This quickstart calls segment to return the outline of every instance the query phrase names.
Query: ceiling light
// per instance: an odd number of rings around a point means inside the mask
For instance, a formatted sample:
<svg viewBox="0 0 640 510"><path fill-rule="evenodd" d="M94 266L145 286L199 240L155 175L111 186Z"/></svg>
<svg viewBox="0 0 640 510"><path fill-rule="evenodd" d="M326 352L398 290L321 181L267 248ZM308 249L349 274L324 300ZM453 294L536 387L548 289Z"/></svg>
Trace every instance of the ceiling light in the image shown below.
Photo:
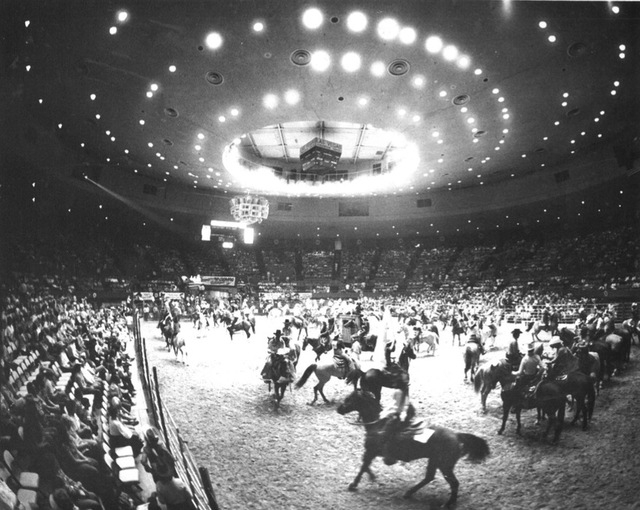
<svg viewBox="0 0 640 510"><path fill-rule="evenodd" d="M100 114L96 114L95 117L97 120L100 120L101 117ZM40 103L42 103L42 100L40 100Z"/></svg>
<svg viewBox="0 0 640 510"><path fill-rule="evenodd" d="M293 89L291 89L285 92L285 100L289 105L293 105L297 104L300 100L300 95L298 91Z"/></svg>
<svg viewBox="0 0 640 510"><path fill-rule="evenodd" d="M110 26L109 32L111 35L115 35L117 32L117 27L113 26L111 28Z"/></svg>
<svg viewBox="0 0 640 510"><path fill-rule="evenodd" d="M556 126L557 126L561 123L559 121L555 121L554 124Z"/></svg>
<svg viewBox="0 0 640 510"><path fill-rule="evenodd" d="M419 122L420 120L420 116L418 115L414 115L412 118L413 121L415 122Z"/></svg>
<svg viewBox="0 0 640 510"><path fill-rule="evenodd" d="M202 133L198 133L197 136L197 138L201 140L204 139L204 134Z"/></svg>
<svg viewBox="0 0 640 510"><path fill-rule="evenodd" d="M149 91L148 92L147 90L146 95L148 98L152 98L153 96L153 92Z"/></svg>
<svg viewBox="0 0 640 510"><path fill-rule="evenodd" d="M205 42L208 48L213 49L217 49L221 47L223 40L220 34L216 32L211 32L213 33L208 34L205 40Z"/></svg>
<svg viewBox="0 0 640 510"><path fill-rule="evenodd" d="M391 40L396 38L400 30L398 23L395 19L391 18L384 18L378 23L377 30L379 37L385 40Z"/></svg>
<svg viewBox="0 0 640 510"><path fill-rule="evenodd" d="M124 22L126 21L128 17L128 13L125 11L121 11L119 12L118 13L117 18L119 22Z"/></svg>
<svg viewBox="0 0 640 510"><path fill-rule="evenodd" d="M371 65L370 69L371 73L375 76L380 77L384 74L385 70L385 66L383 62L377 61Z"/></svg>
<svg viewBox="0 0 640 510"><path fill-rule="evenodd" d="M441 51L443 46L443 42L441 38L437 36L431 36L426 39L425 46L426 50L431 53L437 53Z"/></svg>
<svg viewBox="0 0 640 510"><path fill-rule="evenodd" d="M475 121L476 120L472 117L468 117L470 118L467 118L467 123L470 124L474 123Z"/></svg>
<svg viewBox="0 0 640 510"><path fill-rule="evenodd" d="M562 102L561 105L562 107L566 107L568 103L566 102Z"/></svg>
<svg viewBox="0 0 640 510"><path fill-rule="evenodd" d="M417 36L416 32L413 28L409 27L403 27L400 31L398 36L400 41L404 44L409 45L415 42Z"/></svg>
<svg viewBox="0 0 640 510"><path fill-rule="evenodd" d="M201 145L195 145L194 147L196 151L200 151L202 149Z"/></svg>
<svg viewBox="0 0 640 510"><path fill-rule="evenodd" d="M509 130L505 128L504 130L503 128L503 133L505 134L509 132Z"/></svg>
<svg viewBox="0 0 640 510"><path fill-rule="evenodd" d="M465 113L469 110L468 109L467 107L462 107L460 111L462 112L460 113Z"/></svg>
<svg viewBox="0 0 640 510"><path fill-rule="evenodd" d="M611 90L611 95L616 95L616 90Z"/></svg>
<svg viewBox="0 0 640 510"><path fill-rule="evenodd" d="M239 110L237 108L233 108L230 110L230 114L235 117L239 115Z"/></svg>
<svg viewBox="0 0 640 510"><path fill-rule="evenodd" d="M439 132L435 131L432 134L433 137L435 138L439 137Z"/></svg>
<svg viewBox="0 0 640 510"><path fill-rule="evenodd" d="M329 66L331 62L331 58L327 52L323 50L320 50L313 53L311 59L310 64L313 69L321 72L326 70Z"/></svg>
<svg viewBox="0 0 640 510"><path fill-rule="evenodd" d="M548 38L549 42L553 43L556 42L557 39L555 35L550 35Z"/></svg>
<svg viewBox="0 0 640 510"><path fill-rule="evenodd" d="M626 46L624 44L620 44L622 45L619 45L619 49L620 51L624 51L626 50Z"/></svg>
<svg viewBox="0 0 640 510"><path fill-rule="evenodd" d="M140 125L144 125L145 123L146 122L142 119L140 119L139 122Z"/></svg>
<svg viewBox="0 0 640 510"><path fill-rule="evenodd" d="M547 27L547 22L545 21L540 21L538 24L538 26L542 29L548 28Z"/></svg>
<svg viewBox="0 0 640 510"><path fill-rule="evenodd" d="M91 93L90 98L92 101L96 99L96 94L92 94Z"/></svg>
<svg viewBox="0 0 640 510"><path fill-rule="evenodd" d="M505 113L504 115L503 113L503 118L504 120L508 120L510 117L511 116L507 113Z"/></svg>
<svg viewBox="0 0 640 510"><path fill-rule="evenodd" d="M353 52L349 52L344 54L341 60L341 64L344 70L348 72L354 72L360 69L361 63L361 58L357 53Z"/></svg>
<svg viewBox="0 0 640 510"><path fill-rule="evenodd" d="M24 24L26 29L27 28L30 26L30 22L29 20L25 20Z"/></svg>
<svg viewBox="0 0 640 510"><path fill-rule="evenodd" d="M253 30L256 32L262 32L264 29L264 24L261 22L255 22L253 26Z"/></svg>
<svg viewBox="0 0 640 510"><path fill-rule="evenodd" d="M322 25L323 21L323 14L319 9L315 8L311 8L306 10L303 14L302 18L302 22L305 27L309 29L314 30L318 28Z"/></svg>
<svg viewBox="0 0 640 510"><path fill-rule="evenodd" d="M366 106L368 102L368 100L369 99L363 97L359 98L358 103L361 106Z"/></svg>
<svg viewBox="0 0 640 510"><path fill-rule="evenodd" d="M154 83L150 85L150 86L151 91L155 91L154 92L158 90L158 85Z"/></svg>
<svg viewBox="0 0 640 510"><path fill-rule="evenodd" d="M452 61L456 59L458 55L458 50L455 46L451 45L447 45L443 50L443 56L445 60Z"/></svg>
<svg viewBox="0 0 640 510"><path fill-rule="evenodd" d="M620 59L624 59L625 57L625 53L620 53L619 56Z"/></svg>
<svg viewBox="0 0 640 510"><path fill-rule="evenodd" d="M614 86L617 87L621 84L620 83L619 81L614 81Z"/></svg>
<svg viewBox="0 0 640 510"><path fill-rule="evenodd" d="M368 22L367 17L361 11L355 11L348 15L347 20L347 28L353 32L361 32L365 30L367 26Z"/></svg>
<svg viewBox="0 0 640 510"><path fill-rule="evenodd" d="M31 65L26 65L25 68L27 72L29 72L31 68Z"/></svg>
<svg viewBox="0 0 640 510"><path fill-rule="evenodd" d="M397 112L398 116L402 117L406 115L407 111L405 110L407 109L401 108L397 110Z"/></svg>
<svg viewBox="0 0 640 510"><path fill-rule="evenodd" d="M442 97L446 97L447 93L446 91L442 90L441 92L440 90L439 96Z"/></svg>
<svg viewBox="0 0 640 510"><path fill-rule="evenodd" d="M177 69L175 65L170 65L169 68L169 72L174 73L176 70Z"/></svg>
<svg viewBox="0 0 640 510"><path fill-rule="evenodd" d="M618 14L620 12L620 8L617 6L615 5L611 7L611 9L614 14Z"/></svg>
<svg viewBox="0 0 640 510"><path fill-rule="evenodd" d="M457 59L456 65L462 69L466 69L469 67L470 63L470 59L468 56L464 55Z"/></svg>
<svg viewBox="0 0 640 510"><path fill-rule="evenodd" d="M153 143L152 142L148 142L148 147L152 148L153 147Z"/></svg>
<svg viewBox="0 0 640 510"><path fill-rule="evenodd" d="M423 76L415 76L413 80L413 85L418 88L423 86L425 81Z"/></svg>
<svg viewBox="0 0 640 510"><path fill-rule="evenodd" d="M493 94L497 94L499 93L499 89L498 88L494 88L492 91Z"/></svg>
<svg viewBox="0 0 640 510"><path fill-rule="evenodd" d="M278 104L279 101L277 96L273 94L268 94L264 96L263 100L263 104L266 108L271 109L275 108Z"/></svg>
<svg viewBox="0 0 640 510"><path fill-rule="evenodd" d="M504 102L505 98L504 100L504 97L499 97L498 100L498 102Z"/></svg>
<svg viewBox="0 0 640 510"><path fill-rule="evenodd" d="M478 68L474 70L474 74L477 75L481 75L482 73L482 69Z"/></svg>

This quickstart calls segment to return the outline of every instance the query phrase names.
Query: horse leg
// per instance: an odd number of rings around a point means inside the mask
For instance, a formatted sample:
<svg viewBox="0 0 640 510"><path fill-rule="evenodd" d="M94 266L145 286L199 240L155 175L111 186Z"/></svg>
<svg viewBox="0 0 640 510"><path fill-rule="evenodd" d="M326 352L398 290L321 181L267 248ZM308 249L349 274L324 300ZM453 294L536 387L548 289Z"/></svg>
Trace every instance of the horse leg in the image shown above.
<svg viewBox="0 0 640 510"><path fill-rule="evenodd" d="M426 471L425 478L417 484L406 491L403 497L407 499L411 498L414 493L432 481L435 477L436 471L437 469L434 462L430 458Z"/></svg>
<svg viewBox="0 0 640 510"><path fill-rule="evenodd" d="M449 483L451 490L451 495L448 501L446 502L445 507L448 508L455 504L457 499L459 486L459 482L453 472L453 467L449 467L445 468L441 467L440 469L445 479Z"/></svg>
<svg viewBox="0 0 640 510"><path fill-rule="evenodd" d="M503 416L501 428L498 431L498 435L502 435L505 429L511 408L511 404L503 401Z"/></svg>
<svg viewBox="0 0 640 510"><path fill-rule="evenodd" d="M516 407L515 411L516 413L516 418L517 426L516 431L517 435L521 435L521 409L520 407Z"/></svg>
<svg viewBox="0 0 640 510"><path fill-rule="evenodd" d="M375 476L370 469L370 465L376 456L376 454L370 450L366 449L363 456L363 461L361 467L359 471L354 479L348 487L348 490L355 491L364 473L367 472L372 482L375 480Z"/></svg>
<svg viewBox="0 0 640 510"><path fill-rule="evenodd" d="M318 383L314 389L314 391L317 387L317 390L322 398L323 398L324 403L329 404L330 402L326 397L323 392L324 383Z"/></svg>
<svg viewBox="0 0 640 510"><path fill-rule="evenodd" d="M481 393L481 401L483 413L486 413L487 411L486 403L490 389L484 388L482 388Z"/></svg>

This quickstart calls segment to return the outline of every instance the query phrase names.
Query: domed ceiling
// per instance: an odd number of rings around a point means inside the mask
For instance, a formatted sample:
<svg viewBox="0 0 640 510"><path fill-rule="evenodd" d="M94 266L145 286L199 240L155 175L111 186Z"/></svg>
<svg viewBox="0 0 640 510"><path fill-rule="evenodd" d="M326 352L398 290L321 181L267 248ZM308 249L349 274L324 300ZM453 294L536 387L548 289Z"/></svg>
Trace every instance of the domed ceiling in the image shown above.
<svg viewBox="0 0 640 510"><path fill-rule="evenodd" d="M455 2L397 1L260 2L235 0L202 2L16 2L11 5L6 49L15 99L22 101L33 121L54 131L63 144L84 159L116 170L200 189L287 196L376 196L387 193L412 194L427 190L476 186L509 179L564 162L591 147L637 136L638 5L625 2ZM339 145L339 160L330 168L302 169L301 149L315 139Z"/></svg>

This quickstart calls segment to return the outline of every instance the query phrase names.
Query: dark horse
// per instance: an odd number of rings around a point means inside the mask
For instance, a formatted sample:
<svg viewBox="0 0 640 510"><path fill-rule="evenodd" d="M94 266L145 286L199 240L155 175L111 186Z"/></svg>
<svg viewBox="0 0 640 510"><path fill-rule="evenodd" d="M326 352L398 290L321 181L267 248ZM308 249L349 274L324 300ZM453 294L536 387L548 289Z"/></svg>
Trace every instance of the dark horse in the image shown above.
<svg viewBox="0 0 640 510"><path fill-rule="evenodd" d="M361 320L361 326L359 329L355 319L351 319L343 324L343 327L348 328L352 333L355 329L357 331L349 336L352 342L356 340L360 343L362 351L369 352L374 352L378 339L377 335L369 333L369 320L363 317Z"/></svg>
<svg viewBox="0 0 640 510"><path fill-rule="evenodd" d="M295 376L294 369L292 371L292 363L286 354L275 354L272 364L271 375L271 380L274 386L274 396L276 401L276 405L278 405L284 396L286 390L293 380ZM293 363L295 368L297 361Z"/></svg>
<svg viewBox="0 0 640 510"><path fill-rule="evenodd" d="M234 324L231 323L233 322L232 318L227 315L221 317L221 321L226 325L231 339L233 339L233 335L235 332L244 331L246 334L247 338L250 338L252 331L255 335L255 319L246 320L248 319L240 320Z"/></svg>
<svg viewBox="0 0 640 510"><path fill-rule="evenodd" d="M556 424L553 442L558 442L564 424L565 406L566 399L565 394L554 381L544 381L540 383L533 398L527 399L523 397L521 389L514 389L513 384L503 381L499 381L502 387L501 396L503 403L503 414L502 425L498 432L499 435L504 432L511 408L515 409L517 425L516 433L520 436L521 426L521 410L537 408L546 414L548 418L547 427L543 435L545 439L555 422Z"/></svg>
<svg viewBox="0 0 640 510"><path fill-rule="evenodd" d="M405 438L401 437L393 439L392 448L397 459L406 462L421 458L428 458L429 461L424 479L407 491L403 497L409 498L418 490L432 481L439 469L450 486L452 494L445 505L452 506L457 501L459 483L453 471L458 460L467 454L472 461L481 461L489 455L489 447L484 439L468 433L458 433L442 427L437 427L432 430L425 428L420 435ZM366 430L365 447L361 468L355 478L349 486L349 490L356 490L362 476L366 472L373 482L376 478L370 468L372 461L383 453L383 431L389 418L380 418L381 406L374 396L361 390L356 390L347 397L337 410L342 415L355 411L359 413ZM431 434L424 443L416 439L420 436L424 437Z"/></svg>
<svg viewBox="0 0 640 510"><path fill-rule="evenodd" d="M467 382L467 375L470 371L470 379L473 383L474 376L479 363L480 357L480 347L477 343L473 342L467 342L463 356L464 361L465 365L464 372L464 381Z"/></svg>
<svg viewBox="0 0 640 510"><path fill-rule="evenodd" d="M583 419L582 429L587 430L588 426L588 422L591 418L593 413L596 395L595 389L593 383L588 375L580 371L573 371L561 377L554 377L551 371L549 375L549 380L555 383L565 395L570 395L574 398L576 406L574 418L571 422L572 425L576 423L582 413Z"/></svg>
<svg viewBox="0 0 640 510"><path fill-rule="evenodd" d="M373 368L364 372L358 368L347 374L346 383L356 386L359 380L361 389L372 393L379 402L381 398L381 391L382 387L398 389L407 389L409 382L409 376L408 372L410 359L415 359L416 355L412 346L408 343L403 348L399 356L396 366L391 370Z"/></svg>
<svg viewBox="0 0 640 510"><path fill-rule="evenodd" d="M302 347L303 351L309 344L311 346L313 351L316 353L316 357L315 361L317 362L322 354L326 353L332 350L332 346L330 338L323 336L317 338L304 337Z"/></svg>

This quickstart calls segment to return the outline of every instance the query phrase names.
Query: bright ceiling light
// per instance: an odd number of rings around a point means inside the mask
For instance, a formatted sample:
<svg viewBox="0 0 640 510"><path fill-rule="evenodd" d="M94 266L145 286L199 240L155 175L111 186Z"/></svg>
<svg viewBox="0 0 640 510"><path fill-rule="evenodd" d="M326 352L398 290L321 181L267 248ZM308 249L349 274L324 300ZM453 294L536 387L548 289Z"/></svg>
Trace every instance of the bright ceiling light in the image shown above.
<svg viewBox="0 0 640 510"><path fill-rule="evenodd" d="M115 35L117 32L117 27L113 26L111 28L110 26L109 32L111 35Z"/></svg>
<svg viewBox="0 0 640 510"><path fill-rule="evenodd" d="M155 92L156 91L157 91L159 87L158 86L158 85L154 83L150 85L150 89Z"/></svg>
<svg viewBox="0 0 640 510"><path fill-rule="evenodd" d="M414 86L414 87L419 88L423 87L425 83L425 80L423 76L417 76L413 78L412 82Z"/></svg>
<svg viewBox="0 0 640 510"><path fill-rule="evenodd" d="M378 23L377 30L379 37L385 40L393 40L398 36L400 29L398 22L392 18L384 18Z"/></svg>
<svg viewBox="0 0 640 510"><path fill-rule="evenodd" d="M441 92L440 90L439 96L444 98L445 97L447 96L447 92L443 90Z"/></svg>
<svg viewBox="0 0 640 510"><path fill-rule="evenodd" d="M361 32L365 30L367 26L368 22L367 17L361 11L355 11L348 15L347 20L347 28L353 32Z"/></svg>
<svg viewBox="0 0 640 510"><path fill-rule="evenodd" d="M624 44L620 44L622 45L619 45L619 49L620 51L624 51L626 50L626 46Z"/></svg>
<svg viewBox="0 0 640 510"><path fill-rule="evenodd" d="M447 45L443 50L443 57L448 61L452 61L456 59L458 55L458 49L453 45Z"/></svg>
<svg viewBox="0 0 640 510"><path fill-rule="evenodd" d="M239 110L236 108L232 108L230 111L231 115L234 116L234 117L239 115Z"/></svg>
<svg viewBox="0 0 640 510"><path fill-rule="evenodd" d="M462 55L456 62L457 66L461 68L462 69L467 69L470 65L470 59L467 55Z"/></svg>
<svg viewBox="0 0 640 510"><path fill-rule="evenodd" d="M309 29L314 30L318 28L322 25L323 21L323 14L319 9L315 8L311 8L306 10L303 14L302 18L302 22L305 27Z"/></svg>
<svg viewBox="0 0 640 510"><path fill-rule="evenodd" d="M198 133L197 136L197 138L201 140L205 138L203 137L205 137L203 133Z"/></svg>
<svg viewBox="0 0 640 510"><path fill-rule="evenodd" d="M482 69L478 68L479 69L475 69L474 72L475 75L481 75L482 73Z"/></svg>
<svg viewBox="0 0 640 510"><path fill-rule="evenodd" d="M152 98L153 96L153 92L149 91L147 91L146 95L148 98Z"/></svg>
<svg viewBox="0 0 640 510"><path fill-rule="evenodd" d="M344 70L348 72L354 72L360 69L361 63L361 58L357 53L353 52L349 52L344 54L341 60L341 64Z"/></svg>
<svg viewBox="0 0 640 510"><path fill-rule="evenodd" d="M622 59L626 58L625 57L625 53L620 52L622 53L619 54L619 58Z"/></svg>
<svg viewBox="0 0 640 510"><path fill-rule="evenodd" d="M96 94L92 94L91 93L90 98L92 101L96 99Z"/></svg>
<svg viewBox="0 0 640 510"><path fill-rule="evenodd" d="M214 50L220 48L223 42L222 37L219 33L215 32L211 32L213 33L208 34L205 40L207 47Z"/></svg>
<svg viewBox="0 0 640 510"><path fill-rule="evenodd" d="M273 94L268 94L264 96L263 100L263 104L265 108L271 109L275 108L278 104L279 101L277 96Z"/></svg>
<svg viewBox="0 0 640 510"><path fill-rule="evenodd" d="M128 13L125 11L122 11L118 12L117 18L119 22L125 22L128 18Z"/></svg>
<svg viewBox="0 0 640 510"><path fill-rule="evenodd" d="M549 42L553 43L556 42L557 39L555 35L550 35L548 38Z"/></svg>
<svg viewBox="0 0 640 510"><path fill-rule="evenodd" d="M385 66L383 62L377 61L372 64L370 69L371 73L372 74L377 77L382 77L385 71Z"/></svg>
<svg viewBox="0 0 640 510"><path fill-rule="evenodd" d="M405 27L400 30L398 37L400 41L404 44L409 45L414 43L417 37L416 31L410 27Z"/></svg>
<svg viewBox="0 0 640 510"><path fill-rule="evenodd" d="M358 103L360 106L366 106L368 103L368 99L364 97L360 97L362 98L359 98Z"/></svg>
<svg viewBox="0 0 640 510"><path fill-rule="evenodd" d="M170 65L169 68L169 72L174 73L176 70L177 69L175 65Z"/></svg>
<svg viewBox="0 0 640 510"><path fill-rule="evenodd" d="M313 69L321 72L326 70L330 66L331 60L330 56L325 50L320 50L313 53L311 59L310 64Z"/></svg>
<svg viewBox="0 0 640 510"><path fill-rule="evenodd" d="M441 51L443 46L443 42L441 38L437 36L431 36L426 39L425 46L426 50L431 53L437 53Z"/></svg>
<svg viewBox="0 0 640 510"><path fill-rule="evenodd" d="M264 24L261 22L257 22L255 23L254 23L253 27L252 27L255 32L262 32L264 29Z"/></svg>
<svg viewBox="0 0 640 510"><path fill-rule="evenodd" d="M547 28L547 22L545 21L540 21L538 24L541 29L543 29Z"/></svg>
<svg viewBox="0 0 640 510"><path fill-rule="evenodd" d="M293 105L297 104L300 100L300 94L297 90L291 89L285 92L285 100L289 105Z"/></svg>
<svg viewBox="0 0 640 510"><path fill-rule="evenodd" d="M402 108L399 108L397 111L397 113L399 117L403 117L405 116L407 112L406 109Z"/></svg>
<svg viewBox="0 0 640 510"><path fill-rule="evenodd" d="M471 124L475 122L475 119L472 117L471 117L467 119L467 123Z"/></svg>
<svg viewBox="0 0 640 510"><path fill-rule="evenodd" d="M620 7L615 5L611 7L611 9L614 14L618 14L620 11Z"/></svg>

